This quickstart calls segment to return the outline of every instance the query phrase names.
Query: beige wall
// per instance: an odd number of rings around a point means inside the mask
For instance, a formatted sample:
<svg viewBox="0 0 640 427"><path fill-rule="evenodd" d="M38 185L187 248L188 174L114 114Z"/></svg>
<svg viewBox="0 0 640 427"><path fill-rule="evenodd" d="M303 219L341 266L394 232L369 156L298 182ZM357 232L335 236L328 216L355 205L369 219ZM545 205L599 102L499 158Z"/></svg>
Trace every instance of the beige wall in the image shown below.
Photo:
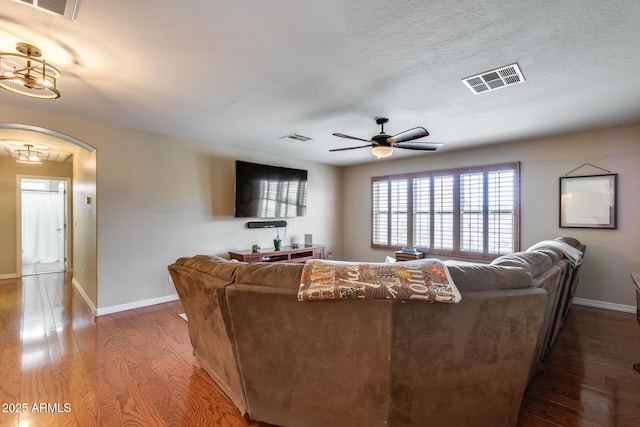
<svg viewBox="0 0 640 427"><path fill-rule="evenodd" d="M17 277L18 253L17 231L18 223L17 214L18 190L17 175L72 178L72 163L44 162L40 165L29 165L17 163L15 158L0 156L0 278Z"/></svg>
<svg viewBox="0 0 640 427"><path fill-rule="evenodd" d="M98 143L98 275L100 308L148 298L152 289L157 296L174 293L173 285L168 282L167 265L179 257L202 253L226 256L229 250L250 249L252 244L259 244L264 248L273 247L274 230L251 230L246 228L247 219L233 219L233 159L239 159L309 169L308 213L305 217L288 219L287 239L307 233L312 233L316 242L327 244L330 251L341 253L341 172L339 168L271 156L228 147L214 146L209 147L170 137L129 131L112 131L107 150Z"/></svg>
<svg viewBox="0 0 640 427"><path fill-rule="evenodd" d="M313 233L315 242L327 244L335 259L382 261L387 253L370 249L370 176L511 161L522 161L522 245L524 249L539 240L564 235L572 235L585 242L588 248L578 297L631 306L635 303L628 272L640 270L640 242L638 238L637 213L640 207L635 188L640 181L639 159L640 127L623 127L449 153L445 152L403 160L392 159L344 168L288 159L233 147L126 129L75 119L0 106L0 114L4 122L22 123L51 129L76 138L96 148L98 153L90 155L74 166L74 206L79 220L74 229L81 237L82 247L75 247L74 275L100 312L175 297L175 291L169 281L165 266L179 257L201 253L225 255L228 250L248 249L254 243L270 247L275 230L248 230L245 220L232 218L233 159L239 159L309 169L309 214L289 221L286 240L301 240L304 233ZM558 228L558 178L584 163L591 163L619 174L619 228L614 230L562 229ZM15 233L3 230L1 251L15 252L15 244L6 244L4 239L15 239ZM0 225L16 215L3 205L0 209ZM97 217L97 242L90 239L92 214ZM7 184L1 181L0 197L6 197ZM93 204L85 205L84 195L94 195ZM92 246L96 246L97 258L88 255ZM15 272L15 262L10 261L10 272ZM93 173L97 187L92 187Z"/></svg>
<svg viewBox="0 0 640 427"><path fill-rule="evenodd" d="M73 243L73 250L75 255L73 259L73 279L82 290L86 296L93 304L92 308L96 308L98 299L97 274L97 240L96 217L97 213L96 204L96 152L89 152L78 147L70 148L74 154L73 159L73 212L74 216L73 225L74 238Z"/></svg>
<svg viewBox="0 0 640 427"><path fill-rule="evenodd" d="M389 252L370 249L370 176L516 161L521 161L521 240L523 250L539 240L565 235L576 237L588 246L582 273L582 280L577 296L584 299L629 306L635 306L634 291L628 273L640 270L640 236L638 216L640 209L640 198L637 193L640 182L640 126L615 128L545 139L527 141L449 153L436 153L405 160L380 161L346 169L344 178L345 186L345 225L344 252L346 259L381 261ZM609 230L558 228L559 208L559 178L584 163L590 163L618 174L618 230ZM578 171L585 175L603 173L597 169L587 167Z"/></svg>
<svg viewBox="0 0 640 427"><path fill-rule="evenodd" d="M342 254L342 168L253 152L238 148L115 127L93 122L0 106L2 122L27 124L53 130L68 135L96 148L95 158L86 158L74 170L78 180L74 184L75 200L74 209L78 210L78 224L95 213L97 220L97 257L94 262L88 254L93 243L89 237L83 239L84 248L75 248L74 276L100 313L161 301L175 297L175 290L169 281L166 266L180 257L199 253L225 255L230 250L249 249L255 242L265 248L272 246L275 230L251 230L246 228L247 219L236 219L232 217L233 173L233 160L238 159L306 169L309 173L308 194L308 214L304 217L288 220L287 241L300 240L305 233L312 233L316 243L325 243L336 258ZM96 194L93 206L83 205L85 194ZM90 223L86 223L83 230L74 229L79 236L91 234ZM91 173L95 173L96 188L91 188ZM95 271L95 285L89 276Z"/></svg>

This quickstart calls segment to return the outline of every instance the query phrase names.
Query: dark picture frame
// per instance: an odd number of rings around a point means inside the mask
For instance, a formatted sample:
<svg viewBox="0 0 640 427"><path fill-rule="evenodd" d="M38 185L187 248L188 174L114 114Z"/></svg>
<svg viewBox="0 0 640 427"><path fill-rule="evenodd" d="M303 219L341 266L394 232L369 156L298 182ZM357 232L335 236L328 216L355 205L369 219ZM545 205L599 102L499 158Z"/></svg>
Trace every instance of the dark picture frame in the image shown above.
<svg viewBox="0 0 640 427"><path fill-rule="evenodd" d="M566 177L560 177L560 206L559 227L564 228L582 228L617 229L617 174L612 174L589 175Z"/></svg>

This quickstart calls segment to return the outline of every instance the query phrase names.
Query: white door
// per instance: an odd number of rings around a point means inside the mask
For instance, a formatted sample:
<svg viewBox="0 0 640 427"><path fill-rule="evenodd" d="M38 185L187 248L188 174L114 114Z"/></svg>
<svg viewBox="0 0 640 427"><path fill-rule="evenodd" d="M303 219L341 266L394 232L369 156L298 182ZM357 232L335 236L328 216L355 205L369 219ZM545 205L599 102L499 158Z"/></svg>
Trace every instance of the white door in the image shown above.
<svg viewBox="0 0 640 427"><path fill-rule="evenodd" d="M60 272L65 270L66 214L65 202L66 198L66 180L37 178L21 178L21 243L22 275Z"/></svg>

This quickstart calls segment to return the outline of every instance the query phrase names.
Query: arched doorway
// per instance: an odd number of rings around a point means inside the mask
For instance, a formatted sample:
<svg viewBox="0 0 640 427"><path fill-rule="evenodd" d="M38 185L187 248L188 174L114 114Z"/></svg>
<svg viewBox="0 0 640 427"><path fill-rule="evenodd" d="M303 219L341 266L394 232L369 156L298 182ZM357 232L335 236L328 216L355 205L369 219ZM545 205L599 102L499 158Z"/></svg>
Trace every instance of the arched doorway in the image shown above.
<svg viewBox="0 0 640 427"><path fill-rule="evenodd" d="M12 123L0 123L0 145L3 145L2 161L5 166L0 172L0 178L6 187L13 186L15 192L13 196L7 191L4 209L14 214L3 213L5 218L15 217L15 222L7 221L1 234L9 236L0 249L0 253L5 261L0 267L0 278L18 277L22 275L22 219L14 213L20 213L20 189L21 176L47 176L59 178L55 164L61 154L70 155L72 166L69 192L71 201L68 205L69 209L69 255L71 259L67 269L73 271L73 283L85 297L95 301L97 293L96 218L96 150L86 143L68 135L53 130L31 125ZM39 165L17 165L16 159L6 159L13 156L10 145L21 142L37 143L47 147L48 154L57 153L57 160L52 158L44 159L45 168L38 169ZM48 173L42 173L47 167Z"/></svg>

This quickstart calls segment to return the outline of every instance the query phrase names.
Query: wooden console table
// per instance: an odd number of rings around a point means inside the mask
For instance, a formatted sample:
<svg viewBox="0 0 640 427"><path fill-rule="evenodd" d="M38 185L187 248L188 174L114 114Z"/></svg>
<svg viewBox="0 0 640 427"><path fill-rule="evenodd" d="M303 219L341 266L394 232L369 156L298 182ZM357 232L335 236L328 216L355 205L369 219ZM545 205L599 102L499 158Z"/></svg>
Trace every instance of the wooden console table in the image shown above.
<svg viewBox="0 0 640 427"><path fill-rule="evenodd" d="M637 313L637 320L640 325L640 273L631 273L631 277L636 287ZM637 372L640 372L640 362L634 364L633 367Z"/></svg>
<svg viewBox="0 0 640 427"><path fill-rule="evenodd" d="M303 246L295 248L291 247L284 247L278 251L270 251L252 252L251 250L243 251L229 251L229 258L249 263L262 262L295 263L303 263L311 259L324 259L325 253L325 246L313 245L315 246Z"/></svg>

